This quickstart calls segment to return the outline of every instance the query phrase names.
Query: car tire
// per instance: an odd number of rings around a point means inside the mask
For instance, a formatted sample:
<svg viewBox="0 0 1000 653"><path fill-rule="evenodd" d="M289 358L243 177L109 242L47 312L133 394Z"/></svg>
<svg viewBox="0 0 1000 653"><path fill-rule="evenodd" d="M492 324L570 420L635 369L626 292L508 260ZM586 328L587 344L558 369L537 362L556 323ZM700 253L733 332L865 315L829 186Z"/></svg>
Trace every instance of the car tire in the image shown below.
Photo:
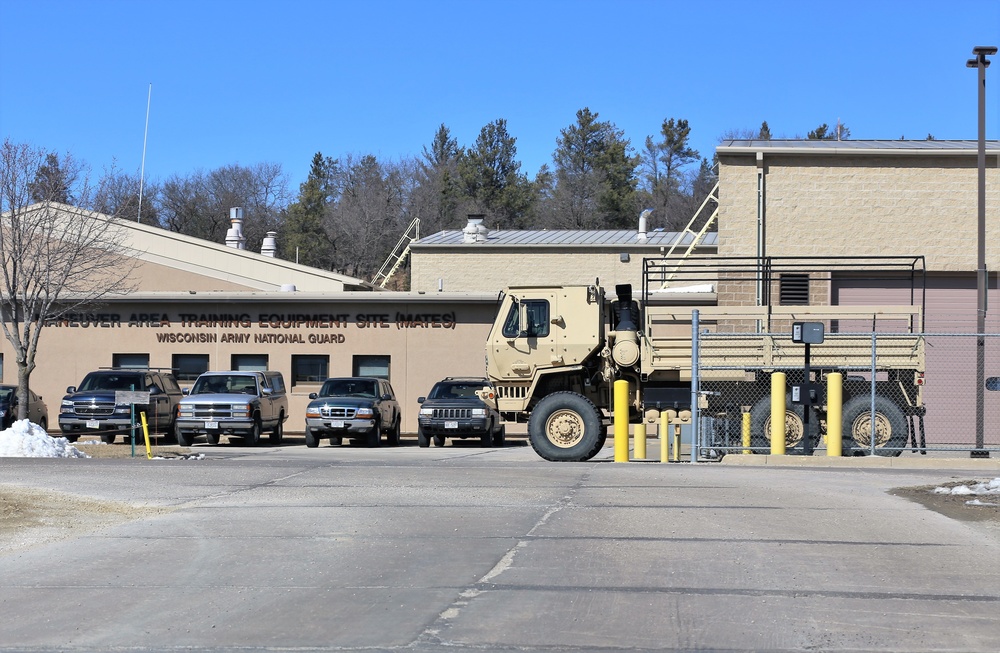
<svg viewBox="0 0 1000 653"><path fill-rule="evenodd" d="M193 436L187 435L181 431L181 429L175 426L175 438L178 445L184 447L189 447L193 442Z"/></svg>
<svg viewBox="0 0 1000 653"><path fill-rule="evenodd" d="M284 414L282 411L279 415L277 423L269 435L269 440L272 445L281 445L283 438L283 428Z"/></svg>
<svg viewBox="0 0 1000 653"><path fill-rule="evenodd" d="M70 443L76 443L78 440L79 436L75 434L63 434L62 438L63 437Z"/></svg>
<svg viewBox="0 0 1000 653"><path fill-rule="evenodd" d="M45 418L41 418L43 419L39 420L38 426L47 433L48 430L47 425L47 421Z"/></svg>
<svg viewBox="0 0 1000 653"><path fill-rule="evenodd" d="M389 446L399 446L400 442L400 433L401 429L400 418L397 416L393 427L390 431L388 435L387 440Z"/></svg>
<svg viewBox="0 0 1000 653"><path fill-rule="evenodd" d="M505 446L505 425L501 425L499 430L494 434L493 439L493 446L501 448Z"/></svg>
<svg viewBox="0 0 1000 653"><path fill-rule="evenodd" d="M330 439L331 445L342 446L343 442L343 437L341 436L332 436Z"/></svg>
<svg viewBox="0 0 1000 653"><path fill-rule="evenodd" d="M219 433L214 433L210 432L206 434L207 442L212 445L218 445L220 441L221 437Z"/></svg>
<svg viewBox="0 0 1000 653"><path fill-rule="evenodd" d="M445 447L446 436L442 434L433 434L433 440L435 447Z"/></svg>
<svg viewBox="0 0 1000 653"><path fill-rule="evenodd" d="M113 434L101 434L100 437L103 442L107 444L114 444L116 439L116 435L112 433Z"/></svg>
<svg viewBox="0 0 1000 653"><path fill-rule="evenodd" d="M481 434L480 439L480 446L484 448L492 447L493 443L493 423L491 422L486 430Z"/></svg>
<svg viewBox="0 0 1000 653"><path fill-rule="evenodd" d="M370 448L378 448L381 444L381 424L376 420L375 424L367 436L366 441L366 446Z"/></svg>
<svg viewBox="0 0 1000 653"><path fill-rule="evenodd" d="M308 448L317 448L319 444L319 437L310 430L308 428L305 433L305 443Z"/></svg>
<svg viewBox="0 0 1000 653"><path fill-rule="evenodd" d="M418 426L417 435L418 446L423 448L429 447L430 443L429 436L424 432L423 428Z"/></svg>
<svg viewBox="0 0 1000 653"><path fill-rule="evenodd" d="M250 431L244 438L243 442L245 446L256 446L259 444L262 427L259 418L255 418Z"/></svg>

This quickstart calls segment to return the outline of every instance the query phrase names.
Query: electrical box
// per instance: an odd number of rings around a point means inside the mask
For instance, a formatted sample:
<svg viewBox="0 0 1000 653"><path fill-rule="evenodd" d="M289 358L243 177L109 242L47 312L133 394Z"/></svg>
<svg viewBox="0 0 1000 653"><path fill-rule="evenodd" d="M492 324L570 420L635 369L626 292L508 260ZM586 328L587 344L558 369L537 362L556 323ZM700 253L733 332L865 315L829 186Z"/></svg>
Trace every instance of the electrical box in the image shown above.
<svg viewBox="0 0 1000 653"><path fill-rule="evenodd" d="M794 322L792 326L792 341L796 343L813 344L821 344L824 340L824 326L822 322Z"/></svg>

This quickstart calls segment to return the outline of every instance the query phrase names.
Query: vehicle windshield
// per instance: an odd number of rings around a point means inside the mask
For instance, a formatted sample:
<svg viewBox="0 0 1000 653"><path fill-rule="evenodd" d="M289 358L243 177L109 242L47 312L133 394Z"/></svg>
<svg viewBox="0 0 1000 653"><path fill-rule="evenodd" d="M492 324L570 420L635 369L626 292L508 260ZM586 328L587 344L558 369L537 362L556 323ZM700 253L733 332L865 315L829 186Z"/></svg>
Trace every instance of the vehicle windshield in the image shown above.
<svg viewBox="0 0 1000 653"><path fill-rule="evenodd" d="M485 381L468 381L464 382L442 382L435 385L428 399L447 399L470 398L476 398L476 391L481 390L488 385Z"/></svg>
<svg viewBox="0 0 1000 653"><path fill-rule="evenodd" d="M202 394L231 394L229 393L256 395L257 391L256 377L252 375L238 374L226 375L222 373L199 377L190 392L191 395Z"/></svg>
<svg viewBox="0 0 1000 653"><path fill-rule="evenodd" d="M15 389L11 387L0 388L0 403L9 403L13 397Z"/></svg>
<svg viewBox="0 0 1000 653"><path fill-rule="evenodd" d="M378 395L378 385L377 381L358 379L330 379L325 382L320 391L319 396L326 397L349 397L376 398Z"/></svg>
<svg viewBox="0 0 1000 653"><path fill-rule="evenodd" d="M99 390L110 391L141 391L143 387L141 374L132 373L114 374L105 374L88 374L85 378L77 390L82 392Z"/></svg>

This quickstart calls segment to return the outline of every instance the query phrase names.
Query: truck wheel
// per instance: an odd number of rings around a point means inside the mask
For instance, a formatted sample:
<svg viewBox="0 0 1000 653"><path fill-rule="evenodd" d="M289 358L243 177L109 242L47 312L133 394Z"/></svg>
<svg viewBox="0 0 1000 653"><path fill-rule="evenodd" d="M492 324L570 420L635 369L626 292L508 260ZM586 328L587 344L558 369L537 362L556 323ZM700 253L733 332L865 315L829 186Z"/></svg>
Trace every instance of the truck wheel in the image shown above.
<svg viewBox="0 0 1000 653"><path fill-rule="evenodd" d="M598 410L592 402L581 395L570 392L556 392L547 396L540 401L531 413L528 424L529 439L533 448L542 458L552 461L586 461L595 456L602 446L602 433L606 433Z"/></svg>
<svg viewBox="0 0 1000 653"><path fill-rule="evenodd" d="M428 447L430 443L429 437L428 436L421 427L418 426L417 435L418 446L424 448Z"/></svg>
<svg viewBox="0 0 1000 653"><path fill-rule="evenodd" d="M282 412L279 416L277 423L269 435L269 442L274 445L279 445L282 443L283 435L283 429L284 413Z"/></svg>
<svg viewBox="0 0 1000 653"><path fill-rule="evenodd" d="M76 443L79 437L78 435L72 434L63 434L62 437L66 438L66 440L70 443Z"/></svg>
<svg viewBox="0 0 1000 653"><path fill-rule="evenodd" d="M904 413L892 400L880 395L875 395L875 454L883 456L899 456L906 445L908 434L908 425ZM849 445L852 451L866 454L870 453L872 440L871 433L871 397L858 395L848 400L843 407L843 438L845 451Z"/></svg>
<svg viewBox="0 0 1000 653"><path fill-rule="evenodd" d="M442 434L434 434L433 437L434 445L437 447L445 447L446 436Z"/></svg>
<svg viewBox="0 0 1000 653"><path fill-rule="evenodd" d="M367 436L366 443L367 447L372 448L378 448L381 444L381 425L377 420Z"/></svg>
<svg viewBox="0 0 1000 653"><path fill-rule="evenodd" d="M484 448L492 447L493 441L493 432L494 426L492 422L491 422L486 430L481 434L480 439L480 446Z"/></svg>
<svg viewBox="0 0 1000 653"><path fill-rule="evenodd" d="M498 447L504 447L505 443L505 425L501 425L498 431L493 437L493 446Z"/></svg>
<svg viewBox="0 0 1000 653"><path fill-rule="evenodd" d="M308 448L314 448L318 447L319 443L319 438L308 428L305 433L305 443Z"/></svg>
<svg viewBox="0 0 1000 653"><path fill-rule="evenodd" d="M253 424L249 433L244 436L244 446L256 446L259 444L261 432L261 423L259 418L254 418Z"/></svg>
<svg viewBox="0 0 1000 653"><path fill-rule="evenodd" d="M175 437L176 441L179 446L186 447L191 446L193 440L193 436L186 435L181 429L175 426Z"/></svg>
<svg viewBox="0 0 1000 653"><path fill-rule="evenodd" d="M219 433L215 432L209 432L206 434L206 438L209 444L218 445L221 437Z"/></svg>
<svg viewBox="0 0 1000 653"><path fill-rule="evenodd" d="M330 439L331 445L341 446L343 442L343 437L341 436L332 436Z"/></svg>
<svg viewBox="0 0 1000 653"><path fill-rule="evenodd" d="M755 453L769 453L771 441L771 399L769 395L758 400L751 410L751 447L764 450ZM785 429L785 443L786 449L798 445L801 441L805 430L804 415L804 406L791 403L790 394L786 398ZM819 443L816 435L813 443L814 447Z"/></svg>
<svg viewBox="0 0 1000 653"><path fill-rule="evenodd" d="M397 415L393 428L389 432L387 436L387 442L389 446L398 446L400 442L400 419Z"/></svg>
<svg viewBox="0 0 1000 653"><path fill-rule="evenodd" d="M114 444L116 439L116 435L112 433L113 434L101 434L101 439L104 443L109 444Z"/></svg>

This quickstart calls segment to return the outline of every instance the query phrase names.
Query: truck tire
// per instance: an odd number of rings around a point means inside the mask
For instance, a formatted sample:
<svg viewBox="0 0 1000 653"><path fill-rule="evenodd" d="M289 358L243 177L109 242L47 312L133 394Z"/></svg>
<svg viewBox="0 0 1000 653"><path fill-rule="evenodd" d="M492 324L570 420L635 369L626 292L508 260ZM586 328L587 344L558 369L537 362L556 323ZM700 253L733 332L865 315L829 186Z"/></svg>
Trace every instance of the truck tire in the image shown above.
<svg viewBox="0 0 1000 653"><path fill-rule="evenodd" d="M387 435L387 444L390 446L398 446L400 442L400 432L401 428L400 419L397 415L393 426Z"/></svg>
<svg viewBox="0 0 1000 653"><path fill-rule="evenodd" d="M430 440L428 436L421 427L418 426L417 435L418 446L422 448L430 447Z"/></svg>
<svg viewBox="0 0 1000 653"><path fill-rule="evenodd" d="M494 424L491 422L486 430L481 434L480 439L480 446L484 448L492 447L493 442L493 438Z"/></svg>
<svg viewBox="0 0 1000 653"><path fill-rule="evenodd" d="M433 440L435 447L444 447L446 440L446 436L442 434L433 434Z"/></svg>
<svg viewBox="0 0 1000 653"><path fill-rule="evenodd" d="M100 437L103 442L107 444L114 444L117 436L113 433L107 434L109 433L103 433Z"/></svg>
<svg viewBox="0 0 1000 653"><path fill-rule="evenodd" d="M245 446L256 446L259 444L262 427L259 418L255 418L250 431L244 437L243 442Z"/></svg>
<svg viewBox="0 0 1000 653"><path fill-rule="evenodd" d="M535 452L543 458L552 461L586 461L595 456L602 447L602 434L607 435L599 411L591 401L581 395L571 392L556 392L547 396L540 401L531 413L528 424L529 439Z"/></svg>
<svg viewBox="0 0 1000 653"><path fill-rule="evenodd" d="M210 432L212 431L206 433L206 438L208 443L212 445L218 445L220 441L221 435L217 432Z"/></svg>
<svg viewBox="0 0 1000 653"><path fill-rule="evenodd" d="M175 426L175 438L178 445L184 447L189 447L193 442L193 436L188 435L182 432L179 428Z"/></svg>
<svg viewBox="0 0 1000 653"><path fill-rule="evenodd" d="M899 456L906 445L908 436L908 423L902 410L890 399L881 395L875 395L875 454L882 456ZM845 402L842 414L844 451L850 450L854 453L869 454L871 447L871 396L858 395Z"/></svg>
<svg viewBox="0 0 1000 653"><path fill-rule="evenodd" d="M280 412L277 424L269 434L269 442L273 445L281 445L283 438L283 429L284 413Z"/></svg>
<svg viewBox="0 0 1000 653"><path fill-rule="evenodd" d="M66 440L70 443L76 443L79 437L79 435L73 434L63 434L62 437L66 438Z"/></svg>
<svg viewBox="0 0 1000 653"><path fill-rule="evenodd" d="M305 443L308 448L314 448L318 447L319 443L319 439L317 435L307 428L305 434Z"/></svg>
<svg viewBox="0 0 1000 653"><path fill-rule="evenodd" d="M771 441L771 399L769 395L758 400L751 410L751 446L758 450L754 453L769 453ZM804 418L804 407L800 404L792 404L790 395L786 395L785 433L786 431L785 445L787 450L801 443L802 437L805 429ZM813 448L818 444L818 429L817 434L813 436Z"/></svg>
<svg viewBox="0 0 1000 653"><path fill-rule="evenodd" d="M342 446L343 441L343 437L338 435L339 436L332 436L330 437L330 441L331 445Z"/></svg>
<svg viewBox="0 0 1000 653"><path fill-rule="evenodd" d="M371 430L367 435L366 442L366 446L370 448L379 448L381 444L381 426L380 422L376 420Z"/></svg>

